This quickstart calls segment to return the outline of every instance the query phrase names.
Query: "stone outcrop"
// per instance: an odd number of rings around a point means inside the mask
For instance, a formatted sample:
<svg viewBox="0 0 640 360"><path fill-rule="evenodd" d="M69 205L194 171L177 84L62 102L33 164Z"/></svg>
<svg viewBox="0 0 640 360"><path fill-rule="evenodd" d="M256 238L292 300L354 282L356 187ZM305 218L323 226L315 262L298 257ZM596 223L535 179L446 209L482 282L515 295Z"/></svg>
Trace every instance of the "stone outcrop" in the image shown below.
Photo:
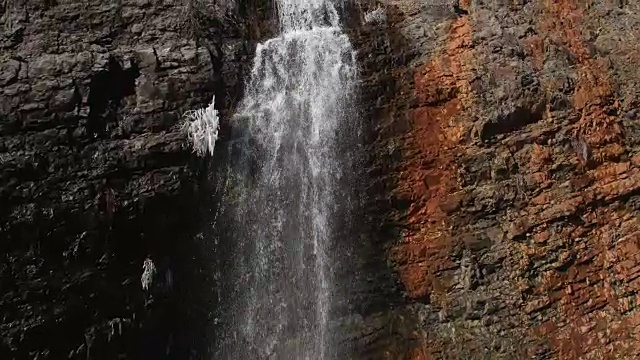
<svg viewBox="0 0 640 360"><path fill-rule="evenodd" d="M192 234L202 220L201 184L206 181L206 163L193 157L181 129L181 116L185 111L207 105L214 95L224 120L242 95L244 75L250 68L254 43L268 31L269 2L240 2L226 3L198 0L170 1L50 1L8 0L0 2L0 206L0 359L36 359L197 358L194 353L207 346L204 325L211 321L208 310L197 301L198 289L189 287L200 280L198 237ZM140 280L143 262L148 256L158 269L150 292L143 291Z"/></svg>
<svg viewBox="0 0 640 360"><path fill-rule="evenodd" d="M373 179L392 196L378 199L373 209L382 209L392 220L397 233L389 232L387 254L401 282L408 308L412 309L418 325L413 337L414 349L393 357L418 359L443 358L543 358L576 359L632 358L639 353L637 300L639 163L637 122L639 42L640 5L630 1L485 1L419 2L399 0L382 5L363 4L363 13L383 6L387 22L363 25L359 45L365 78L371 90L363 105L372 121L373 147L377 148Z"/></svg>

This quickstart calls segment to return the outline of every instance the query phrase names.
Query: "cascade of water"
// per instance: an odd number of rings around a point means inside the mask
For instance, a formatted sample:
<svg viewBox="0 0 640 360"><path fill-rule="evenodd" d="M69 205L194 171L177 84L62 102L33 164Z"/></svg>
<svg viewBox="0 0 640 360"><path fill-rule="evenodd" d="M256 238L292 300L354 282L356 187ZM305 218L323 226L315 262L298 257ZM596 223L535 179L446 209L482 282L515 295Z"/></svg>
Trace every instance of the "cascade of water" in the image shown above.
<svg viewBox="0 0 640 360"><path fill-rule="evenodd" d="M340 29L338 12L331 0L277 0L281 32L279 36L258 45L249 84L235 121L243 124L243 137L246 141L242 146L238 163L232 167L244 178L234 185L233 230L233 262L235 281L229 292L228 308L224 308L226 327L218 357L228 359L330 359L332 353L328 333L328 317L332 299L331 257L328 251L337 231L335 227L342 170L338 145L341 123L348 121L351 94L354 89L356 73L354 52L348 38Z"/></svg>

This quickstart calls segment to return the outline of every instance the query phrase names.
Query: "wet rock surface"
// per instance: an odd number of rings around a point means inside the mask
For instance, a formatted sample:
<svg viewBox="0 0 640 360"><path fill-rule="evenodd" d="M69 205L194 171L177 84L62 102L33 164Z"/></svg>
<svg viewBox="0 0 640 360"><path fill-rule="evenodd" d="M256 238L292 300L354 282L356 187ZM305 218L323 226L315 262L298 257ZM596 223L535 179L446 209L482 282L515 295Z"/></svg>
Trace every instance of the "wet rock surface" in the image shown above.
<svg viewBox="0 0 640 360"><path fill-rule="evenodd" d="M201 301L196 287L204 261L199 258L199 238L193 236L202 219L201 186L205 181L207 162L193 157L180 128L180 116L187 110L205 106L214 96L224 119L242 95L244 74L250 69L254 42L265 35L269 4L264 2L150 1L8 1L0 3L0 206L0 359L127 359L200 358L206 345L205 326L211 321L208 308ZM140 278L146 257L152 259L157 270L149 291L143 291Z"/></svg>

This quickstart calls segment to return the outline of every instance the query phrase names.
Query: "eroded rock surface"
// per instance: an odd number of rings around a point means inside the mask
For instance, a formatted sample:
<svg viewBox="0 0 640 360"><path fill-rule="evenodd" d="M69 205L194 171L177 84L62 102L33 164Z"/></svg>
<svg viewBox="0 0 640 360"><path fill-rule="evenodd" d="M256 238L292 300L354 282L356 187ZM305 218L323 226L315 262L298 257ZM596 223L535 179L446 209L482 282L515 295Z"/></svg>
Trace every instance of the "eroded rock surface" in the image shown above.
<svg viewBox="0 0 640 360"><path fill-rule="evenodd" d="M638 193L640 183L638 149L638 73L640 5L632 1L498 1L420 2L399 0L386 3L387 22L364 25L360 44L362 63L374 91L365 104L375 122L376 178L393 196L379 199L376 207L391 215L397 233L386 251L395 268L407 300L420 323L415 337L416 349L395 358L517 359L528 358L589 359L634 358L639 353L638 316ZM363 11L372 11L376 5L366 4Z"/></svg>
<svg viewBox="0 0 640 360"><path fill-rule="evenodd" d="M216 103L224 118L242 94L243 79L250 66L255 41L265 35L265 18L271 14L268 2L156 1L0 1L0 226L0 359L128 359L197 358L197 352L208 345L203 324L210 322L209 309L201 308L196 300L199 277L198 249L192 233L201 219L198 193L205 167L204 162L195 160L180 129L180 116L187 110L205 106L216 94ZM158 269L150 292L143 291L140 280L143 262L148 255Z"/></svg>

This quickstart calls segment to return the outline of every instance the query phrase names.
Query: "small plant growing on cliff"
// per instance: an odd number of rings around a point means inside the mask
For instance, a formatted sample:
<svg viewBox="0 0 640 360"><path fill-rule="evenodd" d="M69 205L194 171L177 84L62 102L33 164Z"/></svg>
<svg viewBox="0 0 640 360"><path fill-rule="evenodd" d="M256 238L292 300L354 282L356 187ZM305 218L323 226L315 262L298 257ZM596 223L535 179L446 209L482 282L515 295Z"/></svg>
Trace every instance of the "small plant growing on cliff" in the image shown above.
<svg viewBox="0 0 640 360"><path fill-rule="evenodd" d="M184 120L183 129L191 143L194 152L199 156L212 155L214 150L215 142L218 138L219 124L219 120L218 113L214 106L215 100L215 95L211 102L206 108L202 109L187 111L183 116Z"/></svg>
<svg viewBox="0 0 640 360"><path fill-rule="evenodd" d="M143 291L148 291L156 272L155 266L153 262L150 258L146 258L143 263L143 272L141 278L141 283Z"/></svg>

